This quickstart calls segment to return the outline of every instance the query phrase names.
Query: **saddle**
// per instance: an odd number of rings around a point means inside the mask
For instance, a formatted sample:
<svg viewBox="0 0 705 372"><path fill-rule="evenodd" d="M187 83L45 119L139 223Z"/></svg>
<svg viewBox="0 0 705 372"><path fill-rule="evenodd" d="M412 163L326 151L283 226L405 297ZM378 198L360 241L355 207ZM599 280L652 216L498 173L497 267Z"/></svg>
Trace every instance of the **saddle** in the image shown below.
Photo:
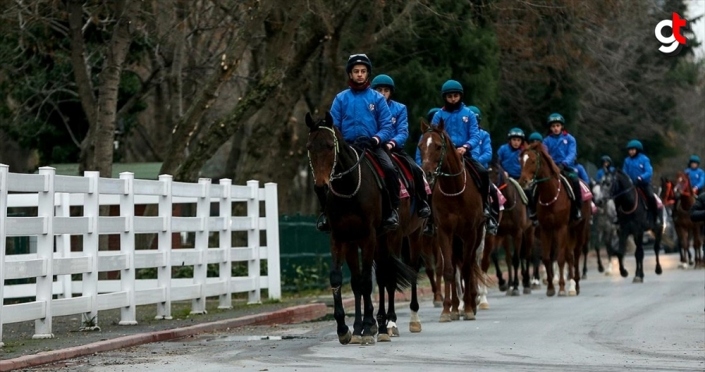
<svg viewBox="0 0 705 372"><path fill-rule="evenodd" d="M470 170L469 172L478 189L478 190L482 190L482 184L480 176L472 161L464 156L462 158L465 166Z"/></svg>
<svg viewBox="0 0 705 372"><path fill-rule="evenodd" d="M528 205L528 198L524 191L517 181L514 179L508 176L507 180L507 184L510 184L514 186L519 194L523 204Z"/></svg>
<svg viewBox="0 0 705 372"><path fill-rule="evenodd" d="M390 182L384 178L386 177L377 157L371 151L364 151L364 158L363 162L371 169L378 187L381 190L385 188L386 182ZM411 175L411 171L403 168L399 169L399 160L397 159L392 161L399 172L397 173L405 175L402 177L398 177L397 181L400 185L400 193L399 198L404 199L410 197L409 187L407 187L407 183L413 185L413 178ZM427 184L426 186L428 191L430 190Z"/></svg>
<svg viewBox="0 0 705 372"><path fill-rule="evenodd" d="M399 172L399 174L403 175L402 179L406 188L409 189L415 189L414 184L413 175L410 166L411 166L406 158L397 154L393 153L392 152L391 157L393 163Z"/></svg>

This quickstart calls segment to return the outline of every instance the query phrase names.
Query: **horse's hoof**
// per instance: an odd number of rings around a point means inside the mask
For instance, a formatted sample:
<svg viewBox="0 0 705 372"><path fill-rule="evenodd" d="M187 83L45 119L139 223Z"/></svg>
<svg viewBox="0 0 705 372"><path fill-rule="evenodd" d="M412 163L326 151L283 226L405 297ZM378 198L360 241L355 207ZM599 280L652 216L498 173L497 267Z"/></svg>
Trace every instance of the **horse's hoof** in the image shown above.
<svg viewBox="0 0 705 372"><path fill-rule="evenodd" d="M451 320L460 320L460 313L456 311L455 312L451 312L450 316Z"/></svg>
<svg viewBox="0 0 705 372"><path fill-rule="evenodd" d="M510 296L512 295L512 291L511 289L507 289L505 294L506 296Z"/></svg>
<svg viewBox="0 0 705 372"><path fill-rule="evenodd" d="M465 312L464 315L464 320L468 321L471 320L476 320L476 317L474 313L472 312Z"/></svg>
<svg viewBox="0 0 705 372"><path fill-rule="evenodd" d="M518 296L520 295L519 290L518 288L514 288L511 292L511 296Z"/></svg>
<svg viewBox="0 0 705 372"><path fill-rule="evenodd" d="M524 287L523 290L523 294L526 295L531 294L532 292L532 288Z"/></svg>
<svg viewBox="0 0 705 372"><path fill-rule="evenodd" d="M558 292L558 296L561 297L565 297L567 294L565 290L559 290Z"/></svg>
<svg viewBox="0 0 705 372"><path fill-rule="evenodd" d="M352 336L349 343L352 344L362 344L362 336L360 335L352 335ZM370 337L369 335L368 337Z"/></svg>
<svg viewBox="0 0 705 372"><path fill-rule="evenodd" d="M394 327L388 328L387 334L391 337L399 337L400 335L399 330L397 326L392 326Z"/></svg>
<svg viewBox="0 0 705 372"><path fill-rule="evenodd" d="M576 290L571 290L569 291L568 292L568 296L577 296L577 294L578 294Z"/></svg>
<svg viewBox="0 0 705 372"><path fill-rule="evenodd" d="M605 271L603 266L598 266L598 271L599 273L603 273Z"/></svg>
<svg viewBox="0 0 705 372"><path fill-rule="evenodd" d="M643 278L639 277L634 277L633 279L633 283L643 283Z"/></svg>
<svg viewBox="0 0 705 372"><path fill-rule="evenodd" d="M375 335L378 333L379 329L378 330L378 326L376 323L370 326L370 335L374 336Z"/></svg>
<svg viewBox="0 0 705 372"><path fill-rule="evenodd" d="M502 292L507 291L507 290L509 286L505 283L504 284L500 284L499 286L499 290Z"/></svg>
<svg viewBox="0 0 705 372"><path fill-rule="evenodd" d="M627 270L625 269L620 269L620 275L625 278L629 275Z"/></svg>
<svg viewBox="0 0 705 372"><path fill-rule="evenodd" d="M409 325L409 331L412 333L419 333L422 331L422 327L420 322L410 322Z"/></svg>
<svg viewBox="0 0 705 372"><path fill-rule="evenodd" d="M444 322L450 322L452 321L450 313L442 313L440 317L439 322L443 323Z"/></svg>
<svg viewBox="0 0 705 372"><path fill-rule="evenodd" d="M346 334L342 335L338 335L339 339L339 342L344 345L351 343L352 335L349 329Z"/></svg>
<svg viewBox="0 0 705 372"><path fill-rule="evenodd" d="M586 280L587 279L587 275L585 274L583 274L581 278L582 280Z"/></svg>
<svg viewBox="0 0 705 372"><path fill-rule="evenodd" d="M385 334L381 333L377 335L377 342L391 342L391 337L387 334Z"/></svg>
<svg viewBox="0 0 705 372"><path fill-rule="evenodd" d="M547 289L546 295L549 297L550 297L554 296L556 292L555 289Z"/></svg>
<svg viewBox="0 0 705 372"><path fill-rule="evenodd" d="M373 345L375 344L375 340L374 336L368 335L364 336L363 335L361 341L361 345Z"/></svg>
<svg viewBox="0 0 705 372"><path fill-rule="evenodd" d="M662 273L662 269L660 265L660 264L656 266L655 272L657 275L661 275Z"/></svg>
<svg viewBox="0 0 705 372"><path fill-rule="evenodd" d="M489 310L490 308L490 307L489 303L485 302L483 302L479 304L479 309L484 310Z"/></svg>
<svg viewBox="0 0 705 372"><path fill-rule="evenodd" d="M434 301L433 304L434 308L439 308L443 307L443 302L441 301Z"/></svg>

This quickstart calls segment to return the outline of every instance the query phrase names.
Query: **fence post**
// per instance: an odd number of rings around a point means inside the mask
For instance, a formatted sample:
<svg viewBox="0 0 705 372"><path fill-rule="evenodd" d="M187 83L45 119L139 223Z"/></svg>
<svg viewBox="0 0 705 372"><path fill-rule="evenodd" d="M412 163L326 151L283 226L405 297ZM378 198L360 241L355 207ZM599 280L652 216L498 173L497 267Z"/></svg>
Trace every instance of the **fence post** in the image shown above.
<svg viewBox="0 0 705 372"><path fill-rule="evenodd" d="M45 275L36 278L36 302L44 302L45 306L44 317L39 319L35 320L35 334L31 337L34 339L40 339L53 338L52 329L52 311L53 287L53 264L54 242L53 228L54 210L54 181L55 169L51 167L39 167L39 174L44 176L44 190L38 194L38 216L44 218L44 230L42 234L37 237L37 257L46 261L46 270Z"/></svg>
<svg viewBox="0 0 705 372"><path fill-rule="evenodd" d="M210 216L210 192L211 178L199 178L198 182L201 187L201 195L197 201L197 211L196 216L199 218L200 228L195 234L195 250L199 255L197 264L194 265L193 275L194 283L199 285L199 297L192 300L192 307L191 314L206 314L206 299L207 261L207 256L209 244L209 228L208 223Z"/></svg>
<svg viewBox="0 0 705 372"><path fill-rule="evenodd" d="M4 281L5 276L4 269L5 263L6 241L5 223L7 216L7 182L9 166L4 164L0 164L0 284L0 299L4 300ZM0 347L5 346L2 341L3 315L3 311L4 305L0 303Z"/></svg>
<svg viewBox="0 0 705 372"><path fill-rule="evenodd" d="M134 209L134 174L131 172L121 172L119 178L125 182L125 191L120 197L120 215L125 218L125 227L120 237L120 249L122 253L126 254L126 269L122 269L120 278L122 291L127 293L128 306L121 308L121 319L118 325L136 325L135 282L135 259Z"/></svg>
<svg viewBox="0 0 705 372"><path fill-rule="evenodd" d="M172 230L171 226L172 222L172 185L173 177L170 175L159 175L159 181L163 183L163 191L159 198L158 214L163 220L163 225L162 230L158 235L158 250L163 253L164 265L158 268L158 284L159 288L163 288L165 293L165 301L157 304L157 314L155 319L164 319L168 320L172 319L171 312L171 260L172 238Z"/></svg>
<svg viewBox="0 0 705 372"><path fill-rule="evenodd" d="M59 255L64 258L69 258L71 254L71 238L70 234L63 234L63 235L56 237L56 250ZM56 215L63 217L70 217L70 193L58 193L59 204L56 208ZM62 284L62 293L58 296L61 298L72 298L72 285L71 274L66 275L61 275L58 279Z"/></svg>
<svg viewBox="0 0 705 372"><path fill-rule="evenodd" d="M255 180L251 180L246 183L251 192L247 202L247 216L251 223L251 227L248 231L248 247L251 253L252 257L248 262L248 277L254 282L254 290L248 292L248 304L254 304L261 303L260 276L260 261L259 252L260 248L259 209L259 181Z"/></svg>
<svg viewBox="0 0 705 372"><path fill-rule="evenodd" d="M280 252L279 241L279 223L277 183L265 183L265 202L266 224L267 260L268 290L268 295L270 300L281 300Z"/></svg>
<svg viewBox="0 0 705 372"><path fill-rule="evenodd" d="M222 196L220 200L219 211L220 216L223 220L223 226L219 232L219 247L224 250L223 255L223 260L219 266L219 272L220 280L224 283L225 293L220 295L218 309L228 309L232 308L232 290L231 286L232 268L232 260L231 256L232 248L232 229L231 225L232 215L232 179L222 178L219 182L222 188Z"/></svg>
<svg viewBox="0 0 705 372"><path fill-rule="evenodd" d="M83 291L82 296L91 298L91 311L82 314L82 322L81 329L90 330L99 329L97 315L97 300L99 273L99 267L98 263L99 259L99 192L98 187L100 176L99 171L85 171L83 176L89 178L89 190L84 199L84 216L88 218L89 222L88 233L83 235L83 253L90 258L91 266L89 271L83 274Z"/></svg>

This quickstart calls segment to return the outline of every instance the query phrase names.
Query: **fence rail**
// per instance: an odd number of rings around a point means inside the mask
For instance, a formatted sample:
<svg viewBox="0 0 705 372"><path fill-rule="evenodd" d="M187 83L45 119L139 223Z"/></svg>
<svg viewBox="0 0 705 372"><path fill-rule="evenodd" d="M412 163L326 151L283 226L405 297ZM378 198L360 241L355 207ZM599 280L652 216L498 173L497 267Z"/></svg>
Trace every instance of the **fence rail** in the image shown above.
<svg viewBox="0 0 705 372"><path fill-rule="evenodd" d="M267 289L270 300L281 297L277 192L277 185L269 182L261 189L258 181L248 181L246 186L232 185L230 179L221 179L219 184L212 184L211 179L201 178L198 183L173 182L171 175L160 175L158 181L134 179L133 173L122 172L119 179L100 178L98 172L85 172L84 177L56 175L53 167L42 167L37 174L10 173L7 165L0 164L0 281L0 298L4 299L0 311L0 346L2 346L2 324L35 320L35 339L52 338L52 317L82 313L83 324L98 326L98 310L121 309L121 325L136 324L136 305L156 304L158 319L171 319L171 305L173 301L192 300L191 314L205 313L207 297L219 296L219 308L231 308L233 293L248 293L248 303L260 302L261 289ZM36 252L21 254L5 254L8 237L36 237ZM195 233L194 248L172 249L172 233ZM156 249L136 246L135 234L157 234ZM180 204L196 204L196 217L172 216L173 207ZM100 235L119 235L119 251L100 247ZM158 205L158 216L135 216L135 205ZM193 266L193 279L172 278L172 267ZM243 247L232 247L232 233L238 231L247 231L247 244ZM248 276L232 276L232 262L246 262ZM136 269L156 268L156 279L136 279ZM8 208L30 208L32 216L8 216ZM100 206L119 206L119 216L100 215ZM233 216L233 203L246 203L247 216ZM99 280L99 272L120 271L119 280ZM218 264L218 277L207 277L207 264ZM31 302L4 305L6 299L33 298ZM36 283L8 284L8 280L33 278ZM82 216L71 216L70 207L82 207ZM218 247L209 247L209 237L218 235ZM267 276L260 275L261 260L266 260ZM81 244L73 244L73 251L71 236L82 236ZM266 245L260 245L260 233L265 230ZM265 216L260 215L260 204L263 200ZM211 209L218 209L217 216L211 216Z"/></svg>

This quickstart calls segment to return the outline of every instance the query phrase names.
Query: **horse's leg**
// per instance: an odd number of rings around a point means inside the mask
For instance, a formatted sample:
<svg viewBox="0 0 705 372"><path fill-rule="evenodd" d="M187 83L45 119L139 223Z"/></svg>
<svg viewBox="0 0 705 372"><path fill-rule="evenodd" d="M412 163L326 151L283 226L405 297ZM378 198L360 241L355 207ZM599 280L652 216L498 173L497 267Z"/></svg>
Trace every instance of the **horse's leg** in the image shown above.
<svg viewBox="0 0 705 372"><path fill-rule="evenodd" d="M581 279L587 279L587 265L589 245L587 243L587 237L585 232L584 231L581 235L580 240L581 241L579 245L581 247L580 252L583 257L583 264L582 275ZM587 220L585 223L588 224Z"/></svg>
<svg viewBox="0 0 705 372"><path fill-rule="evenodd" d="M691 253L690 246L690 241L692 240L693 236L693 232L694 228L692 223L691 223L686 231L686 234L687 238L685 244L685 249L687 253L688 259L688 267L690 267L694 266L693 258L693 254Z"/></svg>
<svg viewBox="0 0 705 372"><path fill-rule="evenodd" d="M531 257L533 269L532 285L531 286L532 289L540 289L541 285L541 279L540 275L541 269L541 256L539 253L539 249L531 245ZM540 241L540 236L539 239Z"/></svg>
<svg viewBox="0 0 705 372"><path fill-rule="evenodd" d="M601 260L600 253L600 245L603 241L603 235L606 235L598 225L597 240L597 241L594 246L594 249L596 253L597 264L598 266L598 270L599 274L604 272L604 267Z"/></svg>
<svg viewBox="0 0 705 372"><path fill-rule="evenodd" d="M423 249L421 245L421 238L419 233L415 231L407 240L409 245L410 259L410 265L417 274L421 266L420 255L424 255ZM416 281L413 281L411 287L410 318L409 327L409 331L413 333L421 332L421 324L418 312L420 307L419 305L417 293L417 285ZM424 256L423 260L425 264L426 273L429 278L435 296L436 290L434 279L434 274L432 269L432 265L429 265L429 256Z"/></svg>
<svg viewBox="0 0 705 372"><path fill-rule="evenodd" d="M474 241L464 242L464 249L468 258L464 260L462 267L463 267L463 271L462 276L466 284L463 298L464 304L464 320L475 320L477 311L478 280L478 276L483 274L477 263L476 245L481 239L474 239ZM480 231L480 236L483 236Z"/></svg>
<svg viewBox="0 0 705 372"><path fill-rule="evenodd" d="M623 278L628 276L628 272L624 266L624 257L626 250L626 245L629 232L626 230L626 226L622 226L624 227L619 230L619 238L618 249L616 253L617 255L619 266L620 274Z"/></svg>
<svg viewBox="0 0 705 372"><path fill-rule="evenodd" d="M553 237L549 234L548 229L542 228L540 234L541 238L542 250L542 261L546 270L547 284L547 296L551 296L555 295L555 288L553 282L553 260L552 253Z"/></svg>
<svg viewBox="0 0 705 372"><path fill-rule="evenodd" d="M499 254L499 248L501 245L498 239L500 237L496 237L495 244L495 248L491 254L492 261L494 265L497 279L498 279L499 291L507 291L507 284L503 276L499 262L498 256Z"/></svg>
<svg viewBox="0 0 705 372"><path fill-rule="evenodd" d="M375 339L372 333L372 327L376 322L374 316L374 308L371 295L373 287L372 280L372 274L374 262L374 258L377 242L375 237L372 235L363 240L360 245L362 254L360 282L359 287L363 299L364 309L362 324L362 345L375 344Z"/></svg>
<svg viewBox="0 0 705 372"><path fill-rule="evenodd" d="M445 258L441 249L434 241L435 267L434 271L436 278L436 292L434 295L434 307L442 307L443 302L444 298L441 292L442 291L442 287L444 271L444 266Z"/></svg>
<svg viewBox="0 0 705 372"><path fill-rule="evenodd" d="M495 236L487 234L484 240L484 247L482 251L482 260L480 270L481 268L483 278L487 278L487 273L489 268L491 256L495 249L496 245L496 241ZM491 308L487 299L487 285L485 284L485 280L482 280L482 284L478 284L478 308L485 310Z"/></svg>
<svg viewBox="0 0 705 372"><path fill-rule="evenodd" d="M378 292L379 302L377 316L376 315L377 325L372 327L370 331L371 334L379 334L381 338L387 337L387 325L388 317L386 312L385 299L387 283L388 281L386 268L377 266L375 270L375 275L378 286ZM377 260L378 265L384 262L384 258L378 257ZM381 339L378 341L390 341L389 339ZM380 241L379 244L387 244L383 241ZM378 249L379 253L383 249Z"/></svg>
<svg viewBox="0 0 705 372"><path fill-rule="evenodd" d="M643 270L643 260L644 256L643 243L643 238L644 232L642 228L637 230L634 238L636 247L635 251L636 267L636 271L635 276L632 283L643 283L643 279L644 275Z"/></svg>
<svg viewBox="0 0 705 372"><path fill-rule="evenodd" d="M521 234L523 235L521 251L521 258L522 278L523 290L524 294L531 294L531 278L529 272L529 266L531 258L531 251L533 243L533 239L532 234L526 232L531 230L526 230Z"/></svg>
<svg viewBox="0 0 705 372"><path fill-rule="evenodd" d="M655 259L656 259L655 273L658 275L662 275L662 268L660 262L659 254L662 238L663 230L662 226L658 226L655 230L654 233L655 237L654 246Z"/></svg>
<svg viewBox="0 0 705 372"><path fill-rule="evenodd" d="M686 230L682 225L676 227L676 229L678 240L680 247L680 262L679 268L687 269L688 265L687 264L688 246L688 242Z"/></svg>
<svg viewBox="0 0 705 372"><path fill-rule="evenodd" d="M352 336L348 327L345 323L345 312L343 307L341 294L343 281L342 266L343 260L346 254L344 246L337 243L331 241L332 250L331 248L332 264L330 274L330 284L334 302L334 315L337 325L337 335L341 344L348 344L351 340Z"/></svg>
<svg viewBox="0 0 705 372"><path fill-rule="evenodd" d="M448 231L447 227L437 223L437 238L438 244L442 252L443 260L442 264L443 268L444 291L443 308L439 322L451 322L451 316L450 309L451 307L451 287L455 287L455 268L452 256L452 247L451 243L452 236L452 232Z"/></svg>
<svg viewBox="0 0 705 372"><path fill-rule="evenodd" d="M454 283L453 290L451 294L451 311L450 309L451 320L460 320L460 313L459 309L460 303L460 293L464 293L464 277L462 276L461 267L457 264L455 264L454 267L455 268L454 273L455 273L453 283Z"/></svg>
<svg viewBox="0 0 705 372"><path fill-rule="evenodd" d="M695 257L695 267L702 267L703 263L702 248L701 231L701 226L697 224L694 224L693 237L693 245Z"/></svg>
<svg viewBox="0 0 705 372"><path fill-rule="evenodd" d="M565 270L567 261L569 264L569 268L568 273L571 274L573 263L569 260L572 255L572 250L569 246L570 240L568 237L568 230L567 226L562 226L557 230L555 235L556 237L555 241L557 252L557 260L559 276L559 287L558 296L565 296L567 295L565 287L566 282L564 270Z"/></svg>
<svg viewBox="0 0 705 372"><path fill-rule="evenodd" d="M346 251L346 261L351 272L351 286L355 301L355 313L353 325L353 332L351 342L353 344L361 344L362 342L363 325L362 314L362 275L360 268L358 250L357 246L351 243Z"/></svg>
<svg viewBox="0 0 705 372"><path fill-rule="evenodd" d="M522 236L521 232L518 228L513 235L513 245L512 249L514 253L512 259L513 275L512 292L512 296L519 296L519 267L521 256L521 252Z"/></svg>

